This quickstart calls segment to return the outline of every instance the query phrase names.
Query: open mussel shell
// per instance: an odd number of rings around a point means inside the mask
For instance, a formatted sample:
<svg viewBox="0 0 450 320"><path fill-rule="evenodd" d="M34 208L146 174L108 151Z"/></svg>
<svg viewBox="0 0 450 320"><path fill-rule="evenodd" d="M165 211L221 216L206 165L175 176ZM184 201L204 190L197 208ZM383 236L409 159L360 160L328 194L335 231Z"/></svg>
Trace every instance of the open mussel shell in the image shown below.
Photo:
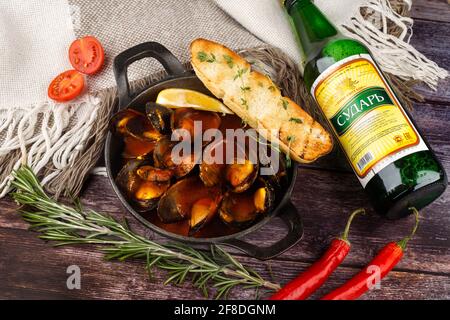
<svg viewBox="0 0 450 320"><path fill-rule="evenodd" d="M120 111L113 116L110 122L110 130L117 135L120 135L125 137L130 136L141 141L156 141L161 137L161 133L157 130L155 128L146 116L146 115L132 109L127 109Z"/></svg>
<svg viewBox="0 0 450 320"><path fill-rule="evenodd" d="M217 186L225 184L226 153L226 145L225 140L221 139L219 140L215 140L205 147L202 156L202 162L199 167L199 174L200 178L206 186Z"/></svg>
<svg viewBox="0 0 450 320"><path fill-rule="evenodd" d="M122 153L122 157L127 160L132 159L143 159L149 157L155 148L157 141L145 141L129 136L123 137L124 145L124 149Z"/></svg>
<svg viewBox="0 0 450 320"><path fill-rule="evenodd" d="M275 199L275 192L271 185L266 181L261 179L250 189L242 193L228 193L223 199L219 211L220 219L225 223L234 227L242 228L249 225L263 214L269 212L273 207Z"/></svg>
<svg viewBox="0 0 450 320"><path fill-rule="evenodd" d="M129 200L135 205L135 209L140 212L150 211L156 207L159 199L170 187L170 181L172 174L169 170L164 170L153 167L147 164L142 160L130 160L120 171L116 179L116 183Z"/></svg>
<svg viewBox="0 0 450 320"><path fill-rule="evenodd" d="M148 102L145 109L147 117L156 130L163 134L169 134L171 131L171 118L173 111L166 107L159 104L152 102Z"/></svg>
<svg viewBox="0 0 450 320"><path fill-rule="evenodd" d="M170 187L159 202L157 213L160 219L164 223L172 223L189 219L192 232L196 232L209 221L217 212L218 207L222 197L221 189L216 187L206 187L198 177L194 176L181 180Z"/></svg>
<svg viewBox="0 0 450 320"><path fill-rule="evenodd" d="M219 129L221 123L221 119L219 115L215 112L203 111L190 108L177 108L173 113L171 117L171 126L172 130L177 130L181 129L186 130L186 132L190 138L192 143L197 139L204 144L208 142L203 142L203 134L206 130L211 129ZM186 139L185 135L180 135L182 139Z"/></svg>
<svg viewBox="0 0 450 320"><path fill-rule="evenodd" d="M259 168L258 164L254 163L247 159L239 160L236 159L233 164L228 164L225 169L225 178L232 192L239 193L246 191L250 188L257 177Z"/></svg>
<svg viewBox="0 0 450 320"><path fill-rule="evenodd" d="M170 181L173 175L172 171L166 169L156 168L149 165L142 165L137 168L136 173L142 180L152 182L165 182Z"/></svg>
<svg viewBox="0 0 450 320"><path fill-rule="evenodd" d="M239 193L249 189L257 177L259 172L259 165L256 156L252 157L257 160L253 162L245 145L243 146L230 140L220 139L210 143L205 149L203 153L203 161L200 166L200 177L204 183L208 186L218 185L225 186L233 192Z"/></svg>
<svg viewBox="0 0 450 320"><path fill-rule="evenodd" d="M256 209L258 213L266 213L272 210L274 206L275 202L276 194L274 186L268 181L260 177L255 183L252 187L255 190L253 196L254 204Z"/></svg>
<svg viewBox="0 0 450 320"><path fill-rule="evenodd" d="M192 205L190 214L189 223L190 230L188 235L193 235L210 222L213 217L217 214L221 196L214 198L210 197L204 198L199 199Z"/></svg>
<svg viewBox="0 0 450 320"><path fill-rule="evenodd" d="M199 176L205 185L209 187L222 185L224 181L225 168L225 164L221 164L211 163L211 164L204 162L202 162L199 167Z"/></svg>
<svg viewBox="0 0 450 320"><path fill-rule="evenodd" d="M201 154L196 155L195 153L185 154L176 154L173 150L175 146L182 142L175 141L171 141L168 136L164 136L158 141L154 150L153 157L154 162L157 167L169 169L169 170L173 171L176 177L179 178L183 177L190 173L195 167L197 163L198 158Z"/></svg>
<svg viewBox="0 0 450 320"><path fill-rule="evenodd" d="M111 132L117 135L123 136L127 136L127 131L126 126L129 120L135 117L140 115L140 113L132 109L125 109L120 111L113 115L110 121L110 128Z"/></svg>
<svg viewBox="0 0 450 320"><path fill-rule="evenodd" d="M243 192L250 188L258 175L258 166L247 160L243 160L242 163L237 163L225 165L226 164L208 163L204 162L200 165L199 176L206 186L227 186L232 192L239 193Z"/></svg>

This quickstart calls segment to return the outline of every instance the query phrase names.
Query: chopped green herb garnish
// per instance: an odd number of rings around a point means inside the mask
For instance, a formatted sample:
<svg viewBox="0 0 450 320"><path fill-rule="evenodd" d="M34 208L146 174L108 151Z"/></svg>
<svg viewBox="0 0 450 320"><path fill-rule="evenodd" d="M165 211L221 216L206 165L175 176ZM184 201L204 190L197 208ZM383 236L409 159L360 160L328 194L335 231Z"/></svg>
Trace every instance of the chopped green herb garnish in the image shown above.
<svg viewBox="0 0 450 320"><path fill-rule="evenodd" d="M223 57L227 64L230 68L233 68L234 66L233 58L231 56L227 55L223 55Z"/></svg>
<svg viewBox="0 0 450 320"><path fill-rule="evenodd" d="M282 100L282 105L285 110L287 110L289 103L287 100L282 99L281 102Z"/></svg>
<svg viewBox="0 0 450 320"><path fill-rule="evenodd" d="M301 124L302 123L304 122L300 119L298 118L290 118L290 120L288 121L290 121Z"/></svg>
<svg viewBox="0 0 450 320"><path fill-rule="evenodd" d="M240 89L245 92L246 91L251 91L251 87L247 86L241 86Z"/></svg>
<svg viewBox="0 0 450 320"><path fill-rule="evenodd" d="M217 61L215 55L212 53L209 55L206 53L202 51L200 52L198 52L197 57L201 62L205 62L212 63Z"/></svg>
<svg viewBox="0 0 450 320"><path fill-rule="evenodd" d="M267 88L271 91L275 91L275 86L272 85Z"/></svg>
<svg viewBox="0 0 450 320"><path fill-rule="evenodd" d="M288 149L289 149L286 154L286 165L289 169L290 168L292 164L291 162L290 153L291 143L295 141L296 137L291 135L287 137L288 145Z"/></svg>
<svg viewBox="0 0 450 320"><path fill-rule="evenodd" d="M246 106L247 111L249 108L248 103L246 99L242 98L241 99L241 103L245 108Z"/></svg>
<svg viewBox="0 0 450 320"><path fill-rule="evenodd" d="M242 69L238 69L237 73L234 78L234 80L237 80L238 78L242 78L242 75L246 72L247 72L248 69L246 68Z"/></svg>

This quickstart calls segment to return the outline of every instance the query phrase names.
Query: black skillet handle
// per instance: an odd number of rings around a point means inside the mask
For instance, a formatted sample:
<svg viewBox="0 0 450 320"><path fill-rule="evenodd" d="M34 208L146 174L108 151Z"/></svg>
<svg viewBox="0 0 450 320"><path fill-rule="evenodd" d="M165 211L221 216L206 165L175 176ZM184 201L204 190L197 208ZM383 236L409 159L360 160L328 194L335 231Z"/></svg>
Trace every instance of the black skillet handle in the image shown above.
<svg viewBox="0 0 450 320"><path fill-rule="evenodd" d="M156 42L147 42L135 46L119 54L114 60L114 64L113 68L118 88L119 102L119 111L130 104L135 95L136 94L131 92L128 78L128 72L127 72L129 65L141 59L149 57L154 58L161 63L169 75L170 76L179 76L186 72L186 71L180 61L166 48L162 45Z"/></svg>
<svg viewBox="0 0 450 320"><path fill-rule="evenodd" d="M288 233L284 238L267 247L260 247L242 240L234 238L223 242L222 243L236 248L250 255L251 256L261 260L268 260L286 251L300 241L303 235L303 225L302 220L295 206L289 201L288 201L281 210L282 211L279 216L288 228Z"/></svg>

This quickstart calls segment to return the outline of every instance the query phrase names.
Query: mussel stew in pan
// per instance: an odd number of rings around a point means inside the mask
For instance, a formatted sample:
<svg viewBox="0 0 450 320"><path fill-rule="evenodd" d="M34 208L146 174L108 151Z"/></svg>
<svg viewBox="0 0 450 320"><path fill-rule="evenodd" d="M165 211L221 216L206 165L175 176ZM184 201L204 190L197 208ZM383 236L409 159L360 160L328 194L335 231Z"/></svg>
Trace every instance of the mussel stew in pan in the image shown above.
<svg viewBox="0 0 450 320"><path fill-rule="evenodd" d="M227 129L248 129L236 115L225 114L185 107L172 109L155 103L149 102L142 113L132 109L122 110L112 117L110 127L115 139L122 139L124 147L121 156L123 165L115 180L122 193L137 212L154 224L170 232L185 236L200 238L218 237L235 233L254 224L272 210L280 193L287 185L285 157L280 154L277 158L279 170L270 174L261 175L261 169L272 165L260 162L260 156L251 157L250 142L254 138L246 137L244 142L231 144L233 149L231 159L228 147L231 141L227 135ZM213 128L222 134L208 141L203 140L204 135ZM268 154L278 151L256 138L258 148L265 148ZM179 152L180 143L190 147L187 152ZM195 145L200 137L202 143Z"/></svg>

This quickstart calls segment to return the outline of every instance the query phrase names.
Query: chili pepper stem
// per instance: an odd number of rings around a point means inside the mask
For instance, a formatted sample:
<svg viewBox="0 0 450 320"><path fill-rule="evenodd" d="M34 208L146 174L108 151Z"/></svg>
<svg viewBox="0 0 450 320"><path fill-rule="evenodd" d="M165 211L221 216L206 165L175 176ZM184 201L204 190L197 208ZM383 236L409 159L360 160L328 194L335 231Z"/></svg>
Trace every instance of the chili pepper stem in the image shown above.
<svg viewBox="0 0 450 320"><path fill-rule="evenodd" d="M398 242L396 244L404 250L405 250L406 247L408 242L410 241L416 232L418 227L419 221L419 213L417 209L413 207L409 208L409 210L413 211L413 212L415 216L415 224L411 233L411 234L404 238Z"/></svg>
<svg viewBox="0 0 450 320"><path fill-rule="evenodd" d="M359 214L363 215L367 212L364 211L366 210L362 208L355 210L350 216L347 222L347 224L342 235L339 239L340 239L348 243L348 236L350 229L351 224L354 218Z"/></svg>

